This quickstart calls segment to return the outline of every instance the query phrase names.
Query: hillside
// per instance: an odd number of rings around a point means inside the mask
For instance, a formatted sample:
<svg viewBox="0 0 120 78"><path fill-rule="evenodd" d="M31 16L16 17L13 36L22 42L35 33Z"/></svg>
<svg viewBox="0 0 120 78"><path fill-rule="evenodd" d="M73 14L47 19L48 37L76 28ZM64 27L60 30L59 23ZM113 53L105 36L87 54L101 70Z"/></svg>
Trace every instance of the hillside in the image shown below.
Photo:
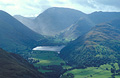
<svg viewBox="0 0 120 78"><path fill-rule="evenodd" d="M27 28L34 29L34 25L33 20L36 18L34 17L24 17L20 15L14 15L13 17L20 21L22 23L26 26L27 26L29 27Z"/></svg>
<svg viewBox="0 0 120 78"><path fill-rule="evenodd" d="M12 53L9 53L0 48L0 78L46 78L42 75L44 74L39 73L38 71L34 69L35 68L20 56Z"/></svg>
<svg viewBox="0 0 120 78"><path fill-rule="evenodd" d="M88 32L95 24L88 18L81 17L77 22L71 25L71 26L61 33L59 33L61 34L57 36L60 38L70 40L76 39L78 37Z"/></svg>
<svg viewBox="0 0 120 78"><path fill-rule="evenodd" d="M17 52L17 51L21 50L25 49L23 50L30 48L34 46L39 39L39 42L42 38L43 40L43 36L40 35L31 30L27 27L18 21L10 15L7 13L3 11L0 11L0 47L10 52Z"/></svg>
<svg viewBox="0 0 120 78"><path fill-rule="evenodd" d="M81 36L67 45L66 47L62 49L60 54L61 58L63 58L67 62L72 65L76 65L78 67L88 67L99 66L104 64L108 64L117 62L119 65L120 67L120 63L119 59L120 60L119 56L120 56L120 30L119 28L120 22L119 22L120 20L115 20L113 21L105 24L101 24L94 27L86 34L82 36Z"/></svg>

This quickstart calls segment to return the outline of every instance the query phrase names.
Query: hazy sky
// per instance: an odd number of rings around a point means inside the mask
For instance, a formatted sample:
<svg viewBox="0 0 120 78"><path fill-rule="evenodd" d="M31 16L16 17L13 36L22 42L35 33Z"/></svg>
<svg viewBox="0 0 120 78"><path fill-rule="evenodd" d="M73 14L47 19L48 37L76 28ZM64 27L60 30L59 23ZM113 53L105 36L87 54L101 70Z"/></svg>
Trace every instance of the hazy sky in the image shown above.
<svg viewBox="0 0 120 78"><path fill-rule="evenodd" d="M76 9L81 11L85 13L90 13L96 11L115 11L120 12L120 0L0 0L0 10L3 10L11 14L12 15L16 15L31 16L36 16L45 10L51 7L64 7Z"/></svg>

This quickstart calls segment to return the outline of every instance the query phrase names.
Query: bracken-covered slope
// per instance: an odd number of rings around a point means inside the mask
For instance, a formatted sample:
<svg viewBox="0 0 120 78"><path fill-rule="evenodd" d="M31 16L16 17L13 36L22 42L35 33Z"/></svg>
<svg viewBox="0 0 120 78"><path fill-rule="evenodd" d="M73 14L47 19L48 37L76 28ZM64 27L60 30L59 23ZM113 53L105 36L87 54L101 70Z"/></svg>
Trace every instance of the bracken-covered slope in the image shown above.
<svg viewBox="0 0 120 78"><path fill-rule="evenodd" d="M36 70L35 69L35 68L20 56L12 53L9 53L0 48L0 78L45 78L42 73L40 73Z"/></svg>
<svg viewBox="0 0 120 78"><path fill-rule="evenodd" d="M84 67L99 66L103 64L109 63L118 62L120 66L120 47L119 49L120 45L120 20L115 20L109 23L98 25L92 28L91 31L90 31L86 34L82 36L81 36L67 45L66 47L61 50L60 56L67 62L72 65L75 65L79 67Z"/></svg>
<svg viewBox="0 0 120 78"><path fill-rule="evenodd" d="M0 11L0 47L8 51L15 52L15 51L24 49L32 47L37 40L40 40L44 37L40 35L31 30L27 27L18 21L10 15L7 13L3 11Z"/></svg>

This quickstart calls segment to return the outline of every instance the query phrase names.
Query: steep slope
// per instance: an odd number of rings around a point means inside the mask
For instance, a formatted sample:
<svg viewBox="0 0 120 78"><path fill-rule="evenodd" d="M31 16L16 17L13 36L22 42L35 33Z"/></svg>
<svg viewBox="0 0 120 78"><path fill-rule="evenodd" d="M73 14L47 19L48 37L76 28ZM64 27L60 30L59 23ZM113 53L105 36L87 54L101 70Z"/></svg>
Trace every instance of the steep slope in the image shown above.
<svg viewBox="0 0 120 78"><path fill-rule="evenodd" d="M85 15L85 14L79 11L73 9L65 8L51 7L53 8L49 8L42 13L33 20L33 21L35 25L31 27L32 23L28 22L26 23L25 21L21 22L36 32L41 34L44 35L51 35L49 36L57 34L61 31L65 29L70 26L70 25L74 23L81 17Z"/></svg>
<svg viewBox="0 0 120 78"><path fill-rule="evenodd" d="M110 63L118 62L120 67L120 60L119 62L120 58L119 59L120 55L120 31L119 27L120 23L120 20L115 20L111 22L110 23L98 25L92 28L91 31L90 31L86 34L82 36L81 36L74 41L73 41L66 46L66 47L61 50L60 56L69 63L69 64L78 66L79 67L86 67L99 66L103 64Z"/></svg>
<svg viewBox="0 0 120 78"><path fill-rule="evenodd" d="M26 26L27 26L29 27L27 28L34 29L35 25L34 27L33 19L34 21L35 17L24 17L20 15L14 15L14 19L15 18L18 20Z"/></svg>
<svg viewBox="0 0 120 78"><path fill-rule="evenodd" d="M25 26L14 18L5 12L4 11L0 11L0 47L8 51L14 52L21 49L21 50L24 49L33 47L37 40L39 40L43 38L44 37L34 32Z"/></svg>
<svg viewBox="0 0 120 78"><path fill-rule="evenodd" d="M90 30L95 24L88 18L85 18L81 17L77 22L73 24L63 32L61 33L59 33L61 34L57 36L60 38L70 40L75 39L80 36L84 34Z"/></svg>
<svg viewBox="0 0 120 78"><path fill-rule="evenodd" d="M44 78L43 74L39 73L38 71L34 69L35 68L20 56L12 53L9 53L0 48L0 78Z"/></svg>

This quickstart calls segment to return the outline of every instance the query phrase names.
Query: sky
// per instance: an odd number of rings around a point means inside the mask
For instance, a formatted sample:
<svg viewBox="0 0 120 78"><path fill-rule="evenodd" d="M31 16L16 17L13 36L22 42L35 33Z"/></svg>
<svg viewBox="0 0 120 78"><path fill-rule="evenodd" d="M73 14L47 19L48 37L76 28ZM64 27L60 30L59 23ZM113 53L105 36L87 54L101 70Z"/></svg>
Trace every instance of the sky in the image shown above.
<svg viewBox="0 0 120 78"><path fill-rule="evenodd" d="M33 17L38 15L47 9L51 7L62 7L75 9L83 12L88 14L93 12L95 11L116 12L120 12L120 0L0 0L0 10L6 11L7 12L12 15L21 15L27 17Z"/></svg>

